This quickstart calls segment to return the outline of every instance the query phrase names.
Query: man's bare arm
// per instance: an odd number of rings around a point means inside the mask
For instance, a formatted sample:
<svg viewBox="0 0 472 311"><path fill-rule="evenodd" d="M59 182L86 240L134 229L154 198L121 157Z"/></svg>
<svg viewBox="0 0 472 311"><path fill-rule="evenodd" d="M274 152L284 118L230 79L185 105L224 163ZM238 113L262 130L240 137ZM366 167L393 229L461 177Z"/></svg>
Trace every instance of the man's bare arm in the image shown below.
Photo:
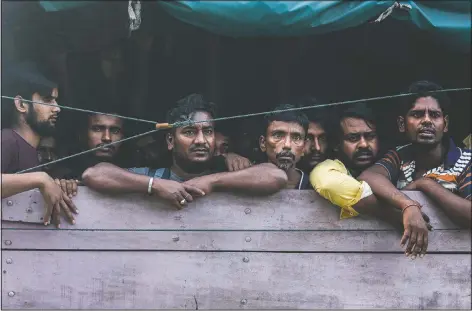
<svg viewBox="0 0 472 311"><path fill-rule="evenodd" d="M439 205L451 219L463 226L469 228L471 227L472 211L472 202L469 200L461 197L451 192L432 179L427 178L423 178L414 182L412 187L406 187L406 189L413 190L417 190L421 191Z"/></svg>
<svg viewBox="0 0 472 311"><path fill-rule="evenodd" d="M212 191L241 191L252 194L272 194L284 188L287 182L287 177L286 173L272 164L268 163L263 163L239 171L231 172L217 173L192 179L184 183L197 187L208 193Z"/></svg>
<svg viewBox="0 0 472 311"><path fill-rule="evenodd" d="M405 207L412 204L416 203L403 193L395 187L389 179L387 170L383 167L379 165L374 165L363 172L362 172L358 179L367 182L375 195L379 200L384 201L390 205L400 210Z"/></svg>
<svg viewBox="0 0 472 311"><path fill-rule="evenodd" d="M38 188L41 188L50 178L46 173L42 172L33 172L35 173L15 174L2 174L1 189L1 199L9 197L19 193Z"/></svg>
<svg viewBox="0 0 472 311"><path fill-rule="evenodd" d="M150 177L133 173L109 163L101 163L89 168L83 173L82 178L83 183L90 188L100 192L115 193L141 193L145 194L147 190Z"/></svg>
<svg viewBox="0 0 472 311"><path fill-rule="evenodd" d="M84 172L82 177L85 185L97 191L108 193L138 193L147 194L150 181L150 176L136 174L108 163L100 163L88 169ZM178 208L182 208L187 202L191 202L196 197L205 195L204 191L192 186L179 183L171 180L153 179L151 186L151 194L161 198L176 206Z"/></svg>

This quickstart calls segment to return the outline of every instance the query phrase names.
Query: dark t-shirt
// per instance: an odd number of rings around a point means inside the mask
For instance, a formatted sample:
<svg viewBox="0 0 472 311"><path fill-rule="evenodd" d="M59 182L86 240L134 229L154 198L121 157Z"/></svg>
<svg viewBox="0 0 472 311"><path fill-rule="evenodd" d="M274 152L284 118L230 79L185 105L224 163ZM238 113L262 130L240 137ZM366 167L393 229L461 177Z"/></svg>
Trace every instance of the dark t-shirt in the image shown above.
<svg viewBox="0 0 472 311"><path fill-rule="evenodd" d="M1 147L2 151L1 166L2 173L10 174L37 166L39 164L39 160L37 150L22 138L21 136L11 129L3 129L1 132Z"/></svg>

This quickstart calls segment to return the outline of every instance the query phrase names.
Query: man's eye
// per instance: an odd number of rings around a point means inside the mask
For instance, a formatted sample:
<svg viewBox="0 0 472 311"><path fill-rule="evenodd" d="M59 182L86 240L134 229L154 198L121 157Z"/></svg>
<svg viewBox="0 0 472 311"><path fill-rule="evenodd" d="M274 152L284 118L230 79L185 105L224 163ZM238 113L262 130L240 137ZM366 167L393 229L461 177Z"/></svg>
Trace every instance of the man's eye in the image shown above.
<svg viewBox="0 0 472 311"><path fill-rule="evenodd" d="M273 133L273 137L278 138L278 139L283 137L283 134L279 132L275 132L277 133Z"/></svg>
<svg viewBox="0 0 472 311"><path fill-rule="evenodd" d="M430 115L432 118L438 118L442 115L438 112L431 112Z"/></svg>
<svg viewBox="0 0 472 311"><path fill-rule="evenodd" d="M368 133L370 134L366 134L365 137L367 140L372 140L376 138L377 137L376 133Z"/></svg>
<svg viewBox="0 0 472 311"><path fill-rule="evenodd" d="M113 128L109 131L113 134L119 134L121 131L121 129L117 128Z"/></svg>
<svg viewBox="0 0 472 311"><path fill-rule="evenodd" d="M297 142L302 140L302 136L300 135L293 135L292 138L292 140L297 141Z"/></svg>
<svg viewBox="0 0 472 311"><path fill-rule="evenodd" d="M355 136L348 136L347 139L347 141L351 142L355 142L359 140L359 137Z"/></svg>
<svg viewBox="0 0 472 311"><path fill-rule="evenodd" d="M307 136L306 140L312 142L314 141L314 137L310 135L311 136Z"/></svg>
<svg viewBox="0 0 472 311"><path fill-rule="evenodd" d="M416 118L422 117L421 116L422 114L418 112L412 112L411 115Z"/></svg>
<svg viewBox="0 0 472 311"><path fill-rule="evenodd" d="M204 129L204 134L207 135L211 135L213 132L213 130L211 129L206 129L205 131Z"/></svg>
<svg viewBox="0 0 472 311"><path fill-rule="evenodd" d="M191 136L195 134L195 131L191 130L187 130L182 133L187 136Z"/></svg>
<svg viewBox="0 0 472 311"><path fill-rule="evenodd" d="M93 126L92 129L92 131L96 132L100 132L101 130L101 128L96 126Z"/></svg>

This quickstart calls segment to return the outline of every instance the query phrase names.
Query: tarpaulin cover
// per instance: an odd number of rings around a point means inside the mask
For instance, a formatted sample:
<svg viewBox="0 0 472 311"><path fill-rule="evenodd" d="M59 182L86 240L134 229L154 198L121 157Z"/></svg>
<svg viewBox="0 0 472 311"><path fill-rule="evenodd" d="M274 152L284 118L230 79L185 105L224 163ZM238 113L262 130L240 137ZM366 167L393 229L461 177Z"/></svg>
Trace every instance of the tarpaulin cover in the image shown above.
<svg viewBox="0 0 472 311"><path fill-rule="evenodd" d="M157 1L169 14L182 21L220 35L239 37L264 36L299 36L332 32L360 25L374 19L394 4L394 1ZM412 9L408 12L400 15L395 12L388 18L399 18L411 21L421 29L431 32L440 40L456 49L468 51L470 47L471 15L471 1L400 1L400 3L409 4ZM39 1L46 11L61 11L96 3L96 1L83 2L79 1Z"/></svg>

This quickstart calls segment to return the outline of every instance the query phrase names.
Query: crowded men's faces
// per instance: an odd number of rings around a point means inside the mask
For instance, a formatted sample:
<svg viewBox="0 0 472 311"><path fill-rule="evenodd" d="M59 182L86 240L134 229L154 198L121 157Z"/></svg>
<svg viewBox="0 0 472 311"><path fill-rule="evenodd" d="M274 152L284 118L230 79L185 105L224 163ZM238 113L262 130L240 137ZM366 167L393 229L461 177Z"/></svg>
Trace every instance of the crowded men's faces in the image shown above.
<svg viewBox="0 0 472 311"><path fill-rule="evenodd" d="M370 166L376 159L379 149L379 144L375 125L370 123L363 119L359 118L348 117L342 119L340 123L342 134L341 141L339 147L339 153L342 158L343 162L347 164L347 166L357 169L364 169Z"/></svg>
<svg viewBox="0 0 472 311"><path fill-rule="evenodd" d="M87 132L87 145L88 149L92 149L98 147L115 142L119 140L123 139L123 122L120 118L104 115L94 115L89 117L89 122ZM113 145L99 149L100 150L95 151L95 156L106 161L113 158L117 153L120 147L121 143L118 143Z"/></svg>
<svg viewBox="0 0 472 311"><path fill-rule="evenodd" d="M406 134L409 141L421 145L426 145L435 146L441 142L444 134L448 131L448 117L444 115L442 110L438 102L435 98L429 96L427 97L421 97L416 100L409 111L407 113L405 117L399 116L398 121L399 131Z"/></svg>
<svg viewBox="0 0 472 311"><path fill-rule="evenodd" d="M220 132L215 132L215 156L218 156L226 154L229 152L229 147L230 143L229 138L230 137L226 136Z"/></svg>
<svg viewBox="0 0 472 311"><path fill-rule="evenodd" d="M322 162L327 159L328 144L327 135L324 128L319 123L315 122L310 122L306 138L304 151L304 155L302 159L306 166L311 170L318 164Z"/></svg>
<svg viewBox="0 0 472 311"><path fill-rule="evenodd" d="M15 100L15 104L16 108L20 113L24 113L26 123L37 133L42 136L46 136L50 135L54 132L58 115L61 110L57 105L58 90L57 88L53 88L50 94L43 96L36 92L32 95L31 100L35 102L50 104L49 105L35 104L22 101L18 96Z"/></svg>
<svg viewBox="0 0 472 311"><path fill-rule="evenodd" d="M282 170L287 170L294 167L303 155L305 144L305 130L302 125L301 125L296 122L272 121L267 128L265 136L261 136L259 141L261 150L267 155L269 162L274 164Z"/></svg>
<svg viewBox="0 0 472 311"><path fill-rule="evenodd" d="M168 150L172 151L175 162L176 160L181 165L188 166L189 164L194 166L200 164L207 164L211 159L214 154L216 145L215 140L214 122L205 122L212 119L211 113L200 111L198 111L190 115L190 120L199 123L190 124L186 126L180 127L167 134L166 138Z"/></svg>

